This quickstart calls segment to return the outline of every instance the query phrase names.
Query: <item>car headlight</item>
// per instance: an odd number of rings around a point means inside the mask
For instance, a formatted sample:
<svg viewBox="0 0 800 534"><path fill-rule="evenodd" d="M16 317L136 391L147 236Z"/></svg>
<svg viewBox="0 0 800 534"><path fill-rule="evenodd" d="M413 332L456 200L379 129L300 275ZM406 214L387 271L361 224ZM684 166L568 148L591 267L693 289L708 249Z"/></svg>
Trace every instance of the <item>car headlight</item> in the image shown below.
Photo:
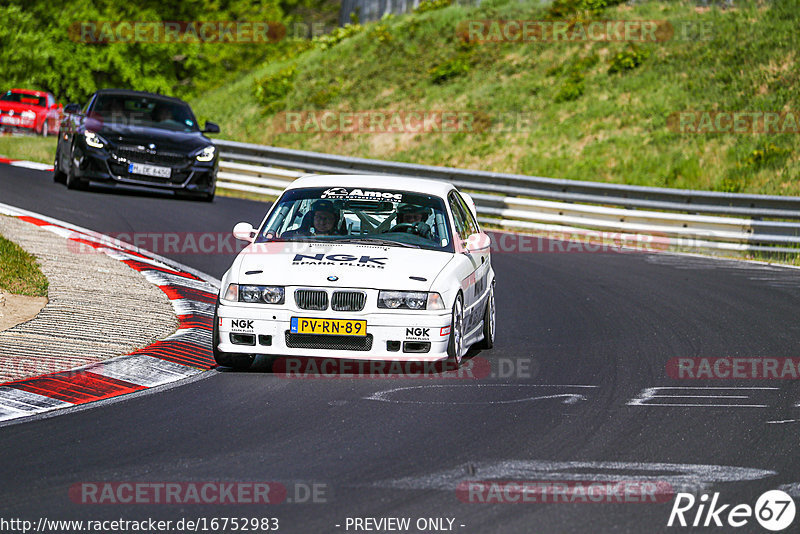
<svg viewBox="0 0 800 534"><path fill-rule="evenodd" d="M104 139L94 132L88 130L84 132L85 141L88 146L96 148L104 148L106 142Z"/></svg>
<svg viewBox="0 0 800 534"><path fill-rule="evenodd" d="M389 291L380 291L378 298L378 308L421 310L430 309L435 310L440 309L444 309L444 303L439 293L431 292Z"/></svg>
<svg viewBox="0 0 800 534"><path fill-rule="evenodd" d="M196 157L197 161L204 162L212 161L215 155L215 146L207 146L198 153Z"/></svg>
<svg viewBox="0 0 800 534"><path fill-rule="evenodd" d="M24 119L28 119L28 120L37 118L36 117L36 113L30 110L26 110L21 113L21 117Z"/></svg>
<svg viewBox="0 0 800 534"><path fill-rule="evenodd" d="M285 295L284 287L278 286L240 285L230 283L223 297L223 300L234 302L259 303L273 304L275 305L284 303Z"/></svg>

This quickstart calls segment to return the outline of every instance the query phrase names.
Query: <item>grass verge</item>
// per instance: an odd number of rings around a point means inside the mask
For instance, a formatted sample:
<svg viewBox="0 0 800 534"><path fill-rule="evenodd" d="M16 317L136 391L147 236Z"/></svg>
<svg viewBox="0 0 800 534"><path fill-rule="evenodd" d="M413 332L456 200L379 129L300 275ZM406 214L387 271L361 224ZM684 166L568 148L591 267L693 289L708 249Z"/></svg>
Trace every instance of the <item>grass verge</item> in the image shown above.
<svg viewBox="0 0 800 534"><path fill-rule="evenodd" d="M736 1L733 8L700 6L689 1L595 2L600 11L559 14L537 0L486 0L478 7L456 6L389 18L344 33L324 46L312 46L280 61L269 61L233 82L197 97L191 102L198 114L221 122L223 137L248 142L354 156L561 178L690 189L800 196L800 134L679 133L670 126L669 119L682 110L781 111L800 110L800 35L797 28L797 0ZM658 42L471 42L461 29L469 20L539 20L560 18L571 24L579 20L667 20L675 32L672 38ZM477 129L452 133L379 132L375 133L332 133L306 120L298 134L285 112L349 112L360 111L472 111Z"/></svg>
<svg viewBox="0 0 800 534"><path fill-rule="evenodd" d="M16 244L0 235L0 288L12 294L29 296L46 297L48 288L48 280L41 271L34 256L28 253Z"/></svg>
<svg viewBox="0 0 800 534"><path fill-rule="evenodd" d="M24 160L32 161L42 163L52 164L54 160L57 141L57 137L50 137L16 136L2 135L0 138L0 157L11 159Z"/></svg>

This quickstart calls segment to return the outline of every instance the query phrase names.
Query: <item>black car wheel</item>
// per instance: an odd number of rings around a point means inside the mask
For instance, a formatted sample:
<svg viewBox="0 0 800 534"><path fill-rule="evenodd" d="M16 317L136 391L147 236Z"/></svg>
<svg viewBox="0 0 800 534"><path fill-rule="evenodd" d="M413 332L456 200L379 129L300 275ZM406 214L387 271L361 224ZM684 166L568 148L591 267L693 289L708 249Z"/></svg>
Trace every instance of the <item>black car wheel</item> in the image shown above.
<svg viewBox="0 0 800 534"><path fill-rule="evenodd" d="M85 181L81 180L75 176L74 167L74 148L73 152L70 157L70 163L65 173L66 175L65 182L68 189L77 190L85 189L87 185Z"/></svg>
<svg viewBox="0 0 800 534"><path fill-rule="evenodd" d="M58 183L64 183L66 177L65 173L61 170L60 161L61 157L60 156L60 150L57 146L56 156L54 162L53 177L54 181Z"/></svg>
<svg viewBox="0 0 800 534"><path fill-rule="evenodd" d="M464 348L463 315L463 298L459 292L453 306L451 320L451 329L449 342L447 348L447 355L448 353L447 364L448 370L458 369L462 360L462 353Z"/></svg>
<svg viewBox="0 0 800 534"><path fill-rule="evenodd" d="M483 333L484 339L478 344L478 348L485 349L490 349L493 347L495 338L495 327L496 323L495 316L496 312L495 310L494 287L492 286L489 291L483 321Z"/></svg>

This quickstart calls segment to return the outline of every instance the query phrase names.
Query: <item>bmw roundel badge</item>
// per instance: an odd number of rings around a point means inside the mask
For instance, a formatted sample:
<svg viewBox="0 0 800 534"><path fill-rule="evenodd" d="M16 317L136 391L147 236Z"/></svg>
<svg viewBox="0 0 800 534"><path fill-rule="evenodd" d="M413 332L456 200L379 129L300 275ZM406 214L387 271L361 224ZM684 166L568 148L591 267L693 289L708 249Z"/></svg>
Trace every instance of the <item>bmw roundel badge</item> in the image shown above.
<svg viewBox="0 0 800 534"><path fill-rule="evenodd" d="M338 280L338 277L336 276L328 276L327 279L329 281L334 282Z"/></svg>

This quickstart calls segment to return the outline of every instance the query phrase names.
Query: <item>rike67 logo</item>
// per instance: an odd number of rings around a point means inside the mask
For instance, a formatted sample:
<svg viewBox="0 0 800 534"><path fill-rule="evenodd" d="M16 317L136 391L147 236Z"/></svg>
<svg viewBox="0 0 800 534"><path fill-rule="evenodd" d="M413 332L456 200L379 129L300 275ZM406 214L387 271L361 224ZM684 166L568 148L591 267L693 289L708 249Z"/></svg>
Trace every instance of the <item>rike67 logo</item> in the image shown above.
<svg viewBox="0 0 800 534"><path fill-rule="evenodd" d="M747 504L723 504L719 502L720 493L716 492L710 498L708 494L703 494L697 499L692 493L677 493L667 524L668 527L676 526L707 527L713 526L738 528L749 524L754 517L763 528L775 532L784 530L792 524L796 511L795 504L791 496L780 490L770 490L761 495L757 500L754 507Z"/></svg>

